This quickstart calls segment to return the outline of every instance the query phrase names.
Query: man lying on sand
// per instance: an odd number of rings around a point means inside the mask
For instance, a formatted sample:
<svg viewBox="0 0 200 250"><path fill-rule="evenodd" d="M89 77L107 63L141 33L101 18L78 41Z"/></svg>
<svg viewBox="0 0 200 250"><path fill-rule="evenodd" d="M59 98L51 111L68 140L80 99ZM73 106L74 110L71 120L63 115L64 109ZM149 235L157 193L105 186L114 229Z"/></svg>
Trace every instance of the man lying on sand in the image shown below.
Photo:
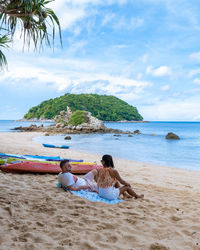
<svg viewBox="0 0 200 250"><path fill-rule="evenodd" d="M64 187L72 191L77 191L85 189L88 189L88 191L93 192L98 192L98 189L97 184L94 180L94 171L96 170L93 170L88 173L81 178L78 177L70 173L72 167L69 162L69 160L64 160L60 162L60 167L62 171L58 176L58 180L62 187Z"/></svg>

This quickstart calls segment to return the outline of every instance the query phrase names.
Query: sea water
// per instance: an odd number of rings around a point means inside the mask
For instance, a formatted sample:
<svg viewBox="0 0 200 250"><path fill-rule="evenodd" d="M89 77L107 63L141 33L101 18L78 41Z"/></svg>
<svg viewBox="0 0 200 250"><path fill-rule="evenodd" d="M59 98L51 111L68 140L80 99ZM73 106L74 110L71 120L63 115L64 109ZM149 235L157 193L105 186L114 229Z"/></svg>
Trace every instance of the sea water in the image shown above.
<svg viewBox="0 0 200 250"><path fill-rule="evenodd" d="M0 132L20 132L16 130L13 130L14 128L22 126L22 127L26 127L32 125L36 125L38 126L42 124L45 126L47 126L53 123L51 122L45 122L43 121L39 122L27 121L23 121L7 120L0 120Z"/></svg>
<svg viewBox="0 0 200 250"><path fill-rule="evenodd" d="M131 160L161 165L162 166L168 166L193 170L200 170L200 122L159 122L137 123L121 123L112 122L108 123L105 123L105 126L116 129L120 129L124 131L132 131L139 129L142 134L136 135L129 137L128 134L123 134L115 137L113 133L109 134L71 134L72 139L67 141L63 138L67 135L60 135L36 137L34 140L39 143L46 143L63 145L67 145L76 150L94 153L101 155L106 154L110 154L114 157ZM168 132L175 132L180 138L180 140L168 140L164 138ZM1 130L1 122L0 123L0 132ZM97 159L98 162L101 159Z"/></svg>

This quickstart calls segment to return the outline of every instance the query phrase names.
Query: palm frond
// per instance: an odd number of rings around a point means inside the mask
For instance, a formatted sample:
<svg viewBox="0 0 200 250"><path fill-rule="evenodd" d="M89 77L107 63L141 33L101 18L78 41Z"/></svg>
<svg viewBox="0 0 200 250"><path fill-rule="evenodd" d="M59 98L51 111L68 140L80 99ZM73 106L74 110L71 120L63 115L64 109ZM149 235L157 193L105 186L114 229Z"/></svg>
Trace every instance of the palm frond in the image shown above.
<svg viewBox="0 0 200 250"><path fill-rule="evenodd" d="M0 71L4 69L5 68L7 68L7 61L5 56L0 49Z"/></svg>
<svg viewBox="0 0 200 250"><path fill-rule="evenodd" d="M6 2L2 6L0 2L0 26L4 26L8 29L12 36L13 36L16 31L16 28L19 26L24 39L24 44L27 44L29 48L32 41L36 50L37 49L40 50L43 46L44 43L50 46L51 42L50 41L50 35L48 31L49 26L53 30L51 31L52 35L52 42L54 46L55 34L55 29L57 25L59 32L59 36L61 44L62 45L61 27L58 19L54 12L49 8L46 7L46 5L54 0L11 0Z"/></svg>
<svg viewBox="0 0 200 250"><path fill-rule="evenodd" d="M0 70L6 68L7 68L7 62L6 58L1 49L2 48L7 48L9 47L8 42L9 44L10 40L7 35L2 35L4 36L0 36Z"/></svg>

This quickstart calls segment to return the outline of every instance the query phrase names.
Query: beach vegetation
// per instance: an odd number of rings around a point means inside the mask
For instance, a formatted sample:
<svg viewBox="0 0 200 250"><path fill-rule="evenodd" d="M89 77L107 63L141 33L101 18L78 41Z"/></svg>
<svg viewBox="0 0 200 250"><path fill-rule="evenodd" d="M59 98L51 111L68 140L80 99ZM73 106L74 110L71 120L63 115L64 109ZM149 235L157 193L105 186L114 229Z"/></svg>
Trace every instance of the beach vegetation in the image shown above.
<svg viewBox="0 0 200 250"><path fill-rule="evenodd" d="M0 2L0 69L4 69L7 64L6 55L1 51L7 47L8 47L8 43L12 40L14 40L15 33L20 34L20 38L22 38L23 44L28 46L29 49L33 45L34 49L38 51L42 49L44 44L50 46L52 43L54 46L55 34L56 28L58 28L59 36L62 45L61 30L59 21L54 11L46 6L54 0L5 0Z"/></svg>
<svg viewBox="0 0 200 250"><path fill-rule="evenodd" d="M67 106L69 106L72 112L78 111L87 111L91 113L91 115L103 121L119 121L124 120L129 121L133 120L138 121L143 120L143 118L138 112L137 108L114 96L101 95L93 94L70 94L68 93L64 95L53 99L44 101L37 106L31 108L24 116L25 119L31 119L35 118L40 119L42 118L47 119L53 119L57 115L63 110L67 111Z"/></svg>
<svg viewBox="0 0 200 250"><path fill-rule="evenodd" d="M89 112L78 110L74 112L71 117L68 123L69 124L75 126L85 123L87 123L89 121L88 118L87 113Z"/></svg>

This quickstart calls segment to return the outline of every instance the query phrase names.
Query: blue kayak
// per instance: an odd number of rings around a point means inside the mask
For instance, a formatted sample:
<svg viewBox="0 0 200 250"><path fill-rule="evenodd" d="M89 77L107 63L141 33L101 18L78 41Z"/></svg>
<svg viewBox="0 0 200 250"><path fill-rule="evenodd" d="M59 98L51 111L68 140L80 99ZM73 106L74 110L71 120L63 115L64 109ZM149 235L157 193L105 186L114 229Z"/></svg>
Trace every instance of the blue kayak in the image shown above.
<svg viewBox="0 0 200 250"><path fill-rule="evenodd" d="M63 160L58 156L46 156L32 155L24 155L24 157L29 158L40 159L48 161L58 161Z"/></svg>
<svg viewBox="0 0 200 250"><path fill-rule="evenodd" d="M32 155L20 155L10 154L0 153L0 158L15 158L31 160L35 159L39 160L48 161L56 161L69 160L71 162L83 162L83 160L70 159L66 158L61 158L58 156L48 156Z"/></svg>
<svg viewBox="0 0 200 250"><path fill-rule="evenodd" d="M60 145L46 144L41 144L45 147L52 148L58 148L65 149L69 149L69 146L65 145Z"/></svg>
<svg viewBox="0 0 200 250"><path fill-rule="evenodd" d="M83 161L81 158L80 160L65 158L61 158L58 156L52 157L54 156L47 156L31 155L23 155L27 158L25 159L29 159L31 158L43 160L48 161L56 161L69 160L71 162L83 162Z"/></svg>
<svg viewBox="0 0 200 250"><path fill-rule="evenodd" d="M7 157L15 158L26 159L23 155L19 155L11 154L0 153L0 158Z"/></svg>

